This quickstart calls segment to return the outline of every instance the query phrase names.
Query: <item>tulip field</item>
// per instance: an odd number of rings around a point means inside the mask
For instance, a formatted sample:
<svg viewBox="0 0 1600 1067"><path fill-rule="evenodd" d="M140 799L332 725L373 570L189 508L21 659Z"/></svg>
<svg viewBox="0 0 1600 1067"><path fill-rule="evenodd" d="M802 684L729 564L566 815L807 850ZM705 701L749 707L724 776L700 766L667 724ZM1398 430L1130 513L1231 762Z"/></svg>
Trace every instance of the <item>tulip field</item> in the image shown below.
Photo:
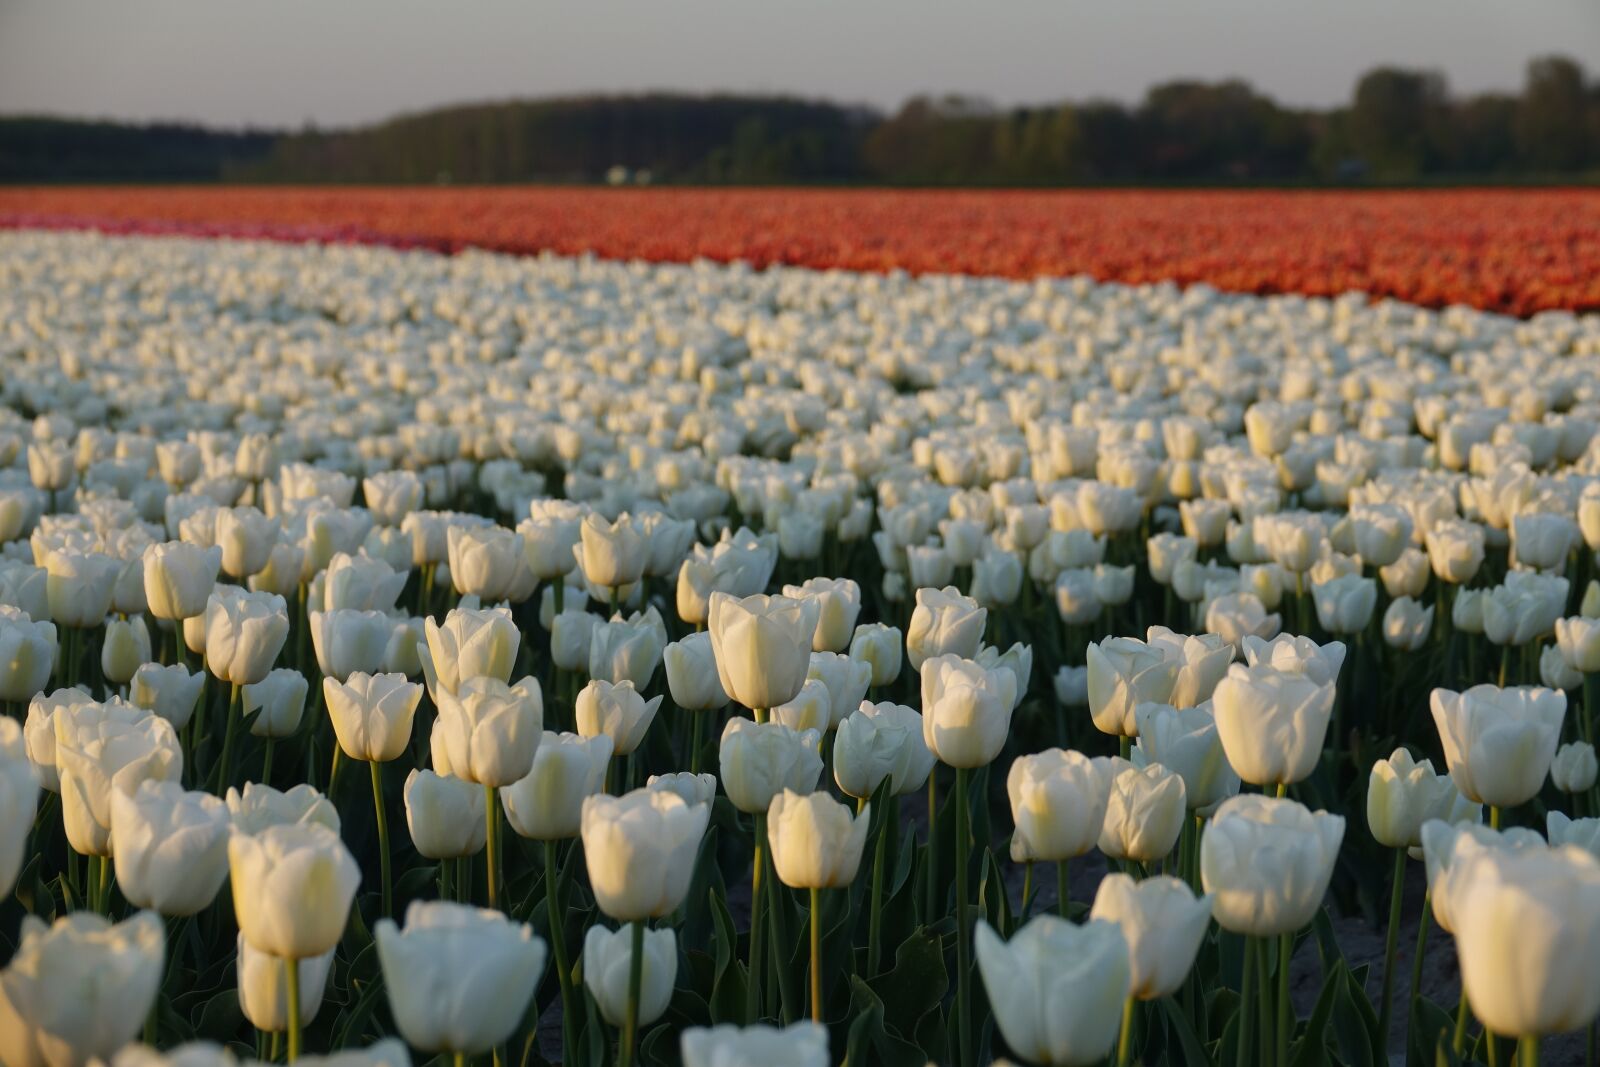
<svg viewBox="0 0 1600 1067"><path fill-rule="evenodd" d="M356 242L453 252L469 248L525 254L542 252L675 262L696 260L868 271L955 272L1023 279L1081 274L1131 284L1206 283L1224 290L1262 294L1294 291L1331 297L1357 290L1434 307L1458 304L1524 316L1547 310L1600 311L1600 193L1592 188L1415 190L947 190L510 187L116 187L0 188L0 228L95 229L113 233L220 235L293 241Z"/></svg>
<svg viewBox="0 0 1600 1067"><path fill-rule="evenodd" d="M800 267L829 237L765 230L802 250L738 263L598 259L541 237L537 257L460 249L399 209L360 232L260 230L265 240L60 230L77 190L38 194L0 247L0 1067L235 1067L246 1062L373 1067L896 1067L1594 1063L1600 998L1600 802L1594 734L1600 703L1600 335L1593 193L1475 194L1485 230L1456 244L1421 237L1463 203L1449 193L1398 227L1403 270L1368 259L1306 285L1143 266L1049 278L1050 234L1015 233L1015 278L934 272L942 246L861 245ZM1576 234L1557 251L1529 235L1565 226ZM949 228L937 233L976 256L982 242Z"/></svg>

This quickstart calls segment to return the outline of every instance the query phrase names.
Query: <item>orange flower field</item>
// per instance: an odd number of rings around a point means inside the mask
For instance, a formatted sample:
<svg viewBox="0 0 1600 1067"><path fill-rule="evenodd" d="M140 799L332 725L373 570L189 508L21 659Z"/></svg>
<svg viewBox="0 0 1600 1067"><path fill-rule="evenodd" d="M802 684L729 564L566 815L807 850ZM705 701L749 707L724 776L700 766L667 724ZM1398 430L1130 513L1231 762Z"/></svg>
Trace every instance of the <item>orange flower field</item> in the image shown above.
<svg viewBox="0 0 1600 1067"><path fill-rule="evenodd" d="M1354 289L1433 306L1457 303L1522 315L1553 309L1600 310L1600 192L1579 189L1403 191L945 191L734 189L251 187L75 188L0 189L0 227L94 228L114 232L213 234L290 240L355 241L452 251L473 247L516 253L552 252L669 261L697 258L875 271L957 272L1014 277L1081 274L1128 283L1203 282L1232 291L1331 294Z"/></svg>

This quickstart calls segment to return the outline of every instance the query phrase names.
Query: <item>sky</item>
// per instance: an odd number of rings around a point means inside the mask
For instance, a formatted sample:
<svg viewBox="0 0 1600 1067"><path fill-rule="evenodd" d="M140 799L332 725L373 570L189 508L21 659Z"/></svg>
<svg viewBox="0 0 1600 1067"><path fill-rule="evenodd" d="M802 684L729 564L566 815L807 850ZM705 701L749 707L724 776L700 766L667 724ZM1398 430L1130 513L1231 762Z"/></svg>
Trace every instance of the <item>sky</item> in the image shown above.
<svg viewBox="0 0 1600 1067"><path fill-rule="evenodd" d="M918 92L972 94L1002 105L1095 97L1134 101L1150 84L1180 77L1241 77L1292 106L1323 106L1346 101L1359 73L1382 62L1441 70L1456 93L1520 87L1527 59L1555 51L1574 56L1600 77L1600 4L1593 0L0 0L0 112L197 121L223 126L343 126L452 103L574 93L643 90L782 92L892 108Z"/></svg>

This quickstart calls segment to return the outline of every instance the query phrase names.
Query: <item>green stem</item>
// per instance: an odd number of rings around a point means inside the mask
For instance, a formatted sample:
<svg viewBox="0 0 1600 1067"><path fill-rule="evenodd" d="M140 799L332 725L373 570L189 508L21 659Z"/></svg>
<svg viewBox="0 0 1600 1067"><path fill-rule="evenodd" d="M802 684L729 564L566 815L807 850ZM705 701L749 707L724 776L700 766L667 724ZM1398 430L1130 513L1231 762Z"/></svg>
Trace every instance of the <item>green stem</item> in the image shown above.
<svg viewBox="0 0 1600 1067"><path fill-rule="evenodd" d="M955 874L958 929L957 956L958 979L957 1014L959 1025L958 1061L961 1067L970 1067L973 1046L970 1013L970 990L971 916L968 910L967 866L969 857L968 796L970 768L957 767L955 778Z"/></svg>
<svg viewBox="0 0 1600 1067"><path fill-rule="evenodd" d="M1452 1043L1453 1052L1458 1059L1463 1054L1466 1032L1471 1015L1464 982L1460 994Z"/></svg>
<svg viewBox="0 0 1600 1067"><path fill-rule="evenodd" d="M287 1060L292 1064L298 1059L301 1051L301 1032L299 980L299 960L291 958L284 961L286 982L288 1037Z"/></svg>
<svg viewBox="0 0 1600 1067"><path fill-rule="evenodd" d="M1405 1024L1408 1028L1415 1017L1416 1005L1421 989L1421 973L1432 914L1430 894L1425 893L1419 924L1415 953L1412 963L1407 1016Z"/></svg>
<svg viewBox="0 0 1600 1067"><path fill-rule="evenodd" d="M1501 809L1497 806L1490 806L1489 813L1490 827L1497 831L1501 828Z"/></svg>
<svg viewBox="0 0 1600 1067"><path fill-rule="evenodd" d="M1273 937L1267 935L1255 939L1258 958L1259 982L1259 1006L1258 1019L1259 1063L1270 1066L1273 1062L1274 1034L1273 987L1271 980L1271 964Z"/></svg>
<svg viewBox="0 0 1600 1067"><path fill-rule="evenodd" d="M270 784L271 775L273 766L275 749L277 739L273 737L268 737L265 743L265 753L261 780L263 784Z"/></svg>
<svg viewBox="0 0 1600 1067"><path fill-rule="evenodd" d="M1538 1067L1540 1059L1540 1038L1536 1035L1524 1035L1519 1039L1516 1063L1520 1067Z"/></svg>
<svg viewBox="0 0 1600 1067"><path fill-rule="evenodd" d="M460 1052L453 1053L453 1067L466 1067L467 1059L465 1054Z"/></svg>
<svg viewBox="0 0 1600 1067"><path fill-rule="evenodd" d="M1407 854L1405 848L1397 848L1395 852L1394 870L1386 942L1384 972L1382 981L1378 1031L1379 1037L1387 1049L1392 1018L1393 979L1397 955Z"/></svg>
<svg viewBox="0 0 1600 1067"><path fill-rule="evenodd" d="M813 1021L819 1024L823 1022L823 1008L821 996L821 935L820 890L812 886L809 890L810 912L810 985L811 1011Z"/></svg>
<svg viewBox="0 0 1600 1067"><path fill-rule="evenodd" d="M1029 860L1024 862L1024 877L1020 910L1019 925L1026 922L1030 916L1032 903L1032 895L1033 861Z"/></svg>
<svg viewBox="0 0 1600 1067"><path fill-rule="evenodd" d="M1278 962L1277 1019L1277 1040L1275 1062L1279 1067L1288 1067L1288 1050L1295 1020L1289 995L1289 978L1290 964L1293 951L1293 933L1280 934Z"/></svg>
<svg viewBox="0 0 1600 1067"><path fill-rule="evenodd" d="M111 870L112 864L110 856L100 856L99 863L97 897L98 897L97 910L100 914L109 917L110 913L110 906Z"/></svg>
<svg viewBox="0 0 1600 1067"><path fill-rule="evenodd" d="M1132 1041L1132 1025L1137 1000L1130 994L1125 1001L1118 1045L1117 1062L1118 1067L1129 1067Z"/></svg>
<svg viewBox="0 0 1600 1067"><path fill-rule="evenodd" d="M940 917L939 913L937 884L938 862L937 806L937 766L930 774L927 783L928 829L926 857L927 868L926 887L926 899L924 925L931 924Z"/></svg>
<svg viewBox="0 0 1600 1067"><path fill-rule="evenodd" d="M498 909L497 872L498 846L497 792L495 786L485 785L486 819L486 856L487 902L490 909Z"/></svg>
<svg viewBox="0 0 1600 1067"><path fill-rule="evenodd" d="M1254 982L1257 956L1253 938L1246 936L1243 957L1243 970L1240 993L1239 1024L1236 1030L1236 1067L1248 1067L1252 1060L1250 1050L1253 1039L1253 1016L1255 1008Z"/></svg>
<svg viewBox="0 0 1600 1067"><path fill-rule="evenodd" d="M380 762L373 761L369 763L372 791L379 846L382 889L382 915L387 918L393 918L391 855L389 836L382 789L382 766Z"/></svg>
<svg viewBox="0 0 1600 1067"><path fill-rule="evenodd" d="M765 909L764 884L762 876L766 830L766 815L758 813L754 817L754 852L751 877L751 915L748 981L746 1001L746 1025L754 1024L761 1016L763 999L761 998Z"/></svg>
<svg viewBox="0 0 1600 1067"><path fill-rule="evenodd" d="M1504 688L1507 683L1508 673L1512 647L1509 643L1501 647L1502 649L1498 679L1498 683L1499 687Z"/></svg>
<svg viewBox="0 0 1600 1067"><path fill-rule="evenodd" d="M571 984L571 972L566 951L563 912L560 903L555 839L548 839L543 842L546 905L550 939L558 977L562 1007L562 1034L564 1051L572 1049L571 1010L574 1000Z"/></svg>
<svg viewBox="0 0 1600 1067"><path fill-rule="evenodd" d="M638 1023L638 1013L642 982L645 924L640 920L631 924L632 950L630 959L628 997L618 1059L619 1067L631 1067L634 1060Z"/></svg>
<svg viewBox="0 0 1600 1067"><path fill-rule="evenodd" d="M231 783L231 765L239 715L235 712L242 699L242 687L234 682L231 687L230 699L225 714L226 718L222 754L218 766L218 784L214 792L220 796L225 794L227 788Z"/></svg>
<svg viewBox="0 0 1600 1067"><path fill-rule="evenodd" d="M894 809L880 815L875 846L872 879L870 893L869 926L866 973L868 978L877 975L880 956L879 942L880 938L880 917L887 844L891 821L898 815Z"/></svg>

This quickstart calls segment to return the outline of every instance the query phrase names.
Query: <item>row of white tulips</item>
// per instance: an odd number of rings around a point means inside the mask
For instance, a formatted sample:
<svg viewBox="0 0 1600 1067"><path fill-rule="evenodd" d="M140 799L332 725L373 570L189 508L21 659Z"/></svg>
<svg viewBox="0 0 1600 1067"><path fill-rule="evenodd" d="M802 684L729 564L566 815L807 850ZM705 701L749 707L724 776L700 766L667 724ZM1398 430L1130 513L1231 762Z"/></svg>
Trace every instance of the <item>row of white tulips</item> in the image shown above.
<svg viewBox="0 0 1600 1067"><path fill-rule="evenodd" d="M0 980L0 1062L9 1067L234 1062L239 1056L397 1066L416 1054L496 1062L747 1064L1208 1062L1290 1064L1412 1056L1536 1064L1544 1035L1591 1028L1600 1007L1600 827L1593 729L1600 685L1600 320L1555 314L1524 323L1472 311L1056 282L862 276L21 233L0 239L0 700L0 931L20 931ZM1386 951L1371 980L1340 957L1329 887L1344 906L1387 896ZM1431 925L1452 934L1462 970L1458 1004L1433 1005L1419 982ZM1072 901L1070 866L1097 853L1109 868L1088 901ZM1310 1012L1291 993L1308 940L1320 951ZM1403 909L1408 860L1426 863L1421 917ZM1397 957L1402 925L1420 917L1409 985Z"/></svg>

